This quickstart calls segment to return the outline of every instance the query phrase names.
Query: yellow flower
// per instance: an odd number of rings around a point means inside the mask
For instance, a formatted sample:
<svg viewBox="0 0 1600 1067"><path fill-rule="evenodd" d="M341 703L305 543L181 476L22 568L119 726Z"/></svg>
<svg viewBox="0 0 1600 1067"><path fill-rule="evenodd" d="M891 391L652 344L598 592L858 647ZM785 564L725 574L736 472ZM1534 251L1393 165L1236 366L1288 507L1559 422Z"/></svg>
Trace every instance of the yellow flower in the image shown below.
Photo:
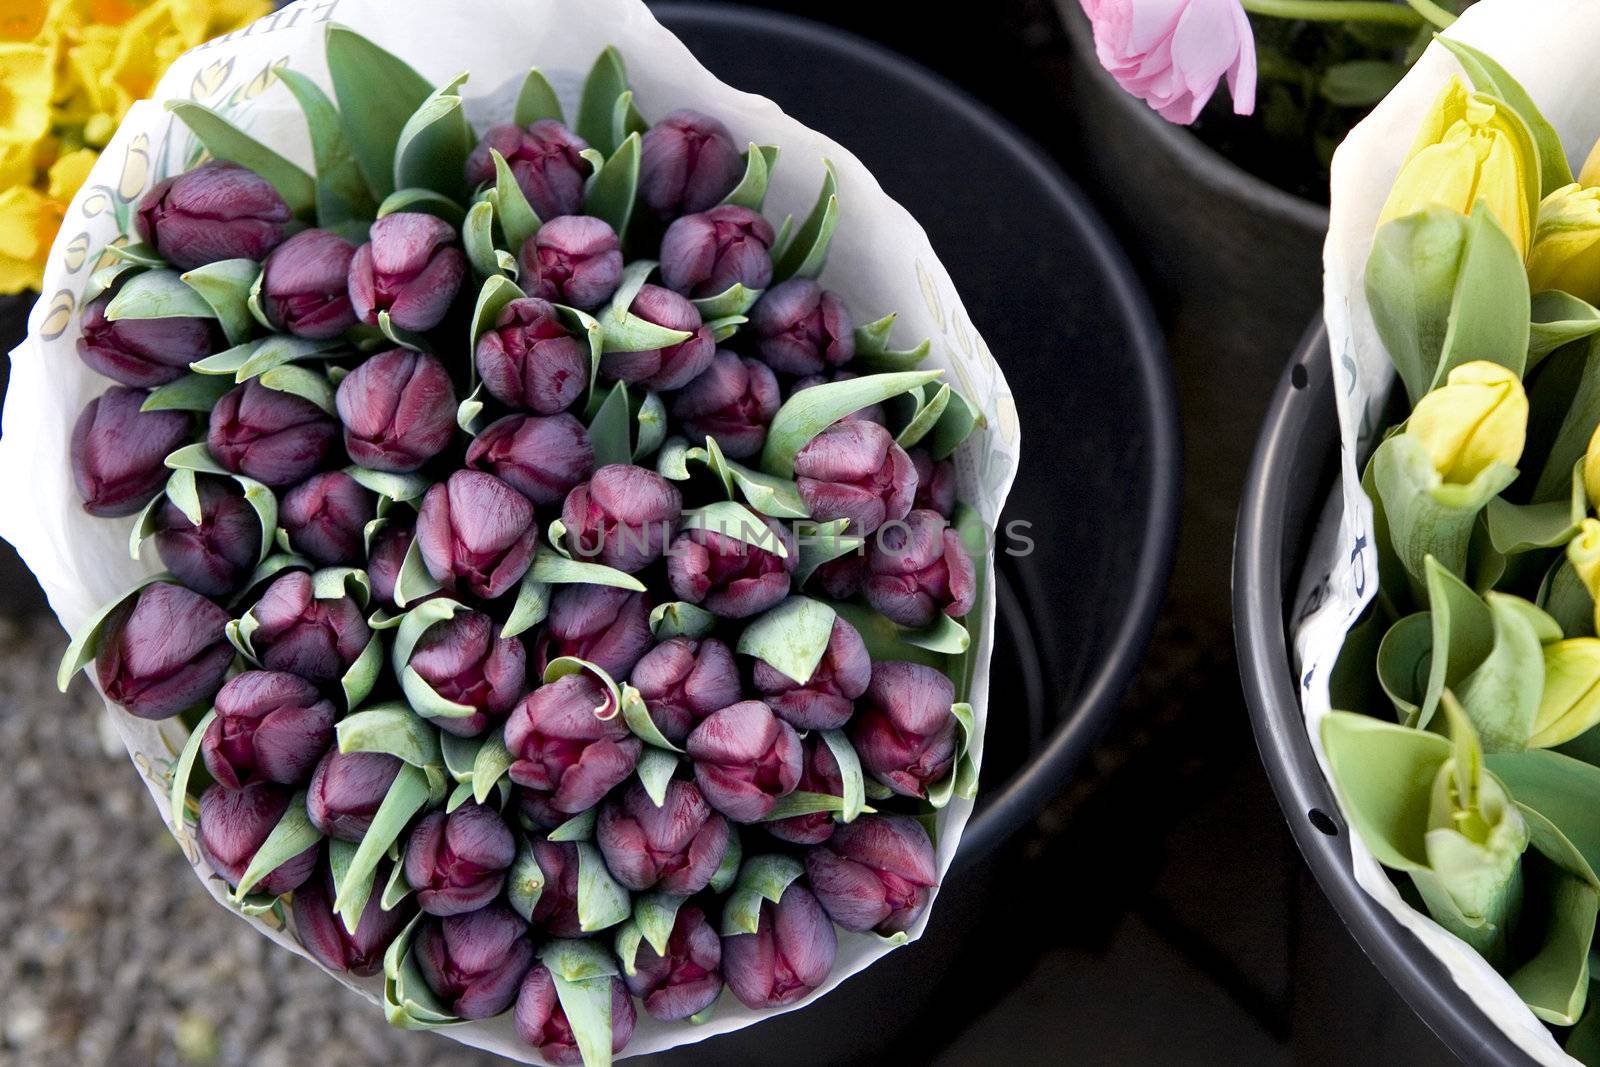
<svg viewBox="0 0 1600 1067"><path fill-rule="evenodd" d="M0 43L0 142L17 143L32 143L47 135L50 125L50 105L53 87L53 65L50 49L34 44Z"/></svg>
<svg viewBox="0 0 1600 1067"><path fill-rule="evenodd" d="M1500 226L1524 255L1527 251L1538 194L1538 154L1525 123L1509 107L1489 94L1470 91L1458 77L1451 78L1428 113L1380 215L1379 225L1437 206L1468 214L1479 200L1484 200Z"/></svg>
<svg viewBox="0 0 1600 1067"><path fill-rule="evenodd" d="M1467 485L1494 462L1515 467L1524 447L1529 406L1522 384L1515 374L1498 364L1479 360L1460 365L1450 372L1446 383L1421 398L1407 422L1405 433L1423 444L1443 480Z"/></svg>
<svg viewBox="0 0 1600 1067"><path fill-rule="evenodd" d="M16 185L34 185L36 173L36 147L32 144L17 143L13 144L0 143L0 189Z"/></svg>
<svg viewBox="0 0 1600 1067"><path fill-rule="evenodd" d="M1559 289L1591 303L1600 302L1600 187L1585 188L1575 182L1553 191L1541 202L1528 261L1529 282L1533 292Z"/></svg>
<svg viewBox="0 0 1600 1067"><path fill-rule="evenodd" d="M87 179L90 171L98 158L98 153L92 149L82 148L66 154L57 159L48 170L48 197L65 205L69 203L78 189Z"/></svg>
<svg viewBox="0 0 1600 1067"><path fill-rule="evenodd" d="M1568 561L1577 577L1595 600L1596 623L1600 625L1600 522L1592 518L1585 518L1580 525L1579 532L1568 542L1565 552Z"/></svg>
<svg viewBox="0 0 1600 1067"><path fill-rule="evenodd" d="M1600 508L1600 426L1597 427L1588 445L1584 458L1583 477L1586 494L1592 507Z"/></svg>
<svg viewBox="0 0 1600 1067"><path fill-rule="evenodd" d="M1583 733L1600 721L1600 638L1572 638L1545 645L1543 651L1545 671L1543 692L1528 744L1529 748L1549 748L1563 743Z"/></svg>
<svg viewBox="0 0 1600 1067"><path fill-rule="evenodd" d="M59 203L46 197L37 190L27 186L13 186L0 192L0 294L11 294L40 287L45 260L63 214Z"/></svg>
<svg viewBox="0 0 1600 1067"><path fill-rule="evenodd" d="M1600 141L1596 141L1582 167L1578 176L1578 184L1586 188L1600 185Z"/></svg>

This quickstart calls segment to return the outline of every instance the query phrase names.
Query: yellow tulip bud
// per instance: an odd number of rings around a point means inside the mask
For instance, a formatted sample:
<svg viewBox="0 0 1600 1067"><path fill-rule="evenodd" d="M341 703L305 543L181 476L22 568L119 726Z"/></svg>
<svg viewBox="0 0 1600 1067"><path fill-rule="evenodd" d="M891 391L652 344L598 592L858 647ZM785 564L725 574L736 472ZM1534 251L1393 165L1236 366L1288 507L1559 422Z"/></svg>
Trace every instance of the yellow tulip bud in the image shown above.
<svg viewBox="0 0 1600 1067"><path fill-rule="evenodd" d="M1596 141L1578 174L1578 184L1586 188L1600 185L1600 140Z"/></svg>
<svg viewBox="0 0 1600 1067"><path fill-rule="evenodd" d="M1445 481L1467 485L1494 462L1515 467L1524 447L1529 406L1522 384L1513 371L1482 359L1458 366L1449 373L1446 384L1425 395L1417 404L1406 425L1406 435L1420 442L1431 456L1436 470Z"/></svg>
<svg viewBox="0 0 1600 1067"><path fill-rule="evenodd" d="M1530 288L1534 293L1558 289L1592 303L1600 302L1600 187L1587 188L1575 183L1556 189L1540 203L1532 243L1527 260Z"/></svg>
<svg viewBox="0 0 1600 1067"><path fill-rule="evenodd" d="M1437 206L1468 215L1479 200L1485 201L1494 218L1522 254L1527 254L1537 200L1538 154L1524 121L1500 100L1486 93L1469 91L1459 77L1451 77L1426 117L1381 213L1378 225Z"/></svg>
<svg viewBox="0 0 1600 1067"><path fill-rule="evenodd" d="M1600 722L1600 638L1573 638L1544 645L1545 675L1543 693L1528 742L1529 748L1548 748L1562 744L1580 735Z"/></svg>
<svg viewBox="0 0 1600 1067"><path fill-rule="evenodd" d="M1591 506L1600 509L1600 426L1597 426L1588 445L1583 464L1583 479L1587 498Z"/></svg>

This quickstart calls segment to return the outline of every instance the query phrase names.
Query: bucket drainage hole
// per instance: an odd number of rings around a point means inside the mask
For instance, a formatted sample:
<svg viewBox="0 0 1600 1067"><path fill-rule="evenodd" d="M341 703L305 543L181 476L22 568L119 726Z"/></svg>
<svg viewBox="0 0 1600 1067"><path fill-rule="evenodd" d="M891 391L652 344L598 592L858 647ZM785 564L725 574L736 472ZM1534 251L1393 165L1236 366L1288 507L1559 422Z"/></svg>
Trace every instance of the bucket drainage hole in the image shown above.
<svg viewBox="0 0 1600 1067"><path fill-rule="evenodd" d="M1308 383L1308 374L1304 365L1298 363L1292 368L1290 376L1293 388L1297 389L1304 389Z"/></svg>
<svg viewBox="0 0 1600 1067"><path fill-rule="evenodd" d="M1307 811L1308 819L1317 830L1328 836L1337 836L1339 831L1336 823L1328 814L1319 809L1314 808Z"/></svg>

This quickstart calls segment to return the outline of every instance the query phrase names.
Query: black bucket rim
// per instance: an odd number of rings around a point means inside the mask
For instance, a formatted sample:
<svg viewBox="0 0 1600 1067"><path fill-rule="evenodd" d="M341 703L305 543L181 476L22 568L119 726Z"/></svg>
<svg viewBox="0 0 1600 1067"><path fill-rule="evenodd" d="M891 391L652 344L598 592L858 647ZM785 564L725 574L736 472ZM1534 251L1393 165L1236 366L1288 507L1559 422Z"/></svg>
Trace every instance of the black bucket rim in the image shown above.
<svg viewBox="0 0 1600 1067"><path fill-rule="evenodd" d="M1297 578L1309 526L1297 545L1285 546L1285 506L1296 483L1303 494L1320 491L1319 479L1304 477L1307 446L1323 454L1311 457L1313 471L1321 469L1338 449L1332 369L1326 330L1319 316L1308 330L1276 388L1248 471L1235 536L1233 586L1234 632L1244 694L1262 763L1298 847L1337 914L1377 969L1456 1056L1473 1063L1534 1064L1535 1060L1489 1019L1422 943L1366 893L1355 879L1344 819L1313 751L1302 711L1288 643L1285 564ZM1325 498L1318 496L1309 514L1313 523Z"/></svg>
<svg viewBox="0 0 1600 1067"><path fill-rule="evenodd" d="M1101 735L1145 655L1167 587L1176 546L1181 485L1181 448L1175 388L1163 338L1141 282L1089 199L1060 167L1009 121L930 69L864 37L805 18L732 4L676 0L649 5L652 13L670 29L673 20L703 20L787 35L870 62L923 91L946 107L990 128L997 139L1057 202L1108 283L1107 294L1128 326L1131 354L1139 371L1140 407L1148 416L1143 430L1150 454L1146 521L1133 588L1109 651L1028 765L987 797L966 826L954 865L964 865L982 858L1019 829L1053 793L1066 783Z"/></svg>

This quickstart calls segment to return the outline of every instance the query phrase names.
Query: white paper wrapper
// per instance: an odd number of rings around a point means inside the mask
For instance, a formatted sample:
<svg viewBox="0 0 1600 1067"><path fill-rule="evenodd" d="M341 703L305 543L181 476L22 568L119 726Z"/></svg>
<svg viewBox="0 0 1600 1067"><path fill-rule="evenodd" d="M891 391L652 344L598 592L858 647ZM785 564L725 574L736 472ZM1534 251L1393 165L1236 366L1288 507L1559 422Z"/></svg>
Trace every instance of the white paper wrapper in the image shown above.
<svg viewBox="0 0 1600 1067"><path fill-rule="evenodd" d="M1366 302L1363 277L1378 217L1423 116L1450 75L1462 73L1454 58L1436 42L1382 103L1346 139L1333 158L1329 236L1325 248L1325 313L1336 385L1341 442L1341 488L1325 510L1297 598L1295 645L1308 730L1325 775L1328 765L1320 743L1319 722L1330 709L1328 677L1348 629L1377 591L1377 570L1372 533L1372 507L1361 488L1359 465L1370 451L1395 374ZM1594 61L1593 45L1600 40L1600 6L1589 0L1479 0L1446 33L1489 54L1519 80L1561 136L1575 170L1600 133L1600 111L1593 106L1600 91L1600 65ZM1518 1045L1542 1063L1574 1064L1507 984L1477 953L1422 912L1411 909L1359 835L1350 835L1356 880L1445 964L1453 978Z"/></svg>
<svg viewBox="0 0 1600 1067"><path fill-rule="evenodd" d="M71 427L84 404L112 384L87 369L75 354L78 300L103 246L117 234L114 201L133 202L157 179L182 170L193 146L187 130L161 107L163 99L193 99L222 111L252 135L310 169L303 119L287 89L266 74L285 63L329 88L323 53L324 24L336 20L404 58L435 85L468 70L467 109L477 128L506 119L527 68L538 65L560 93L569 118L575 114L578 89L596 55L609 43L621 50L640 110L652 122L677 107L694 107L723 119L739 142L776 143L782 150L764 210L770 218L805 217L829 159L837 169L841 217L822 282L846 296L861 322L897 310L896 347L933 338L932 366L947 368L952 386L974 401L988 419L956 455L962 498L975 504L992 530L1016 471L1020 431L1011 392L918 223L887 195L851 152L785 115L774 103L720 83L636 0L476 0L468 6L385 0L302 0L240 32L184 55L160 82L153 99L135 106L72 204L52 253L27 339L14 353L0 446L0 535L13 544L39 579L64 627L73 633L102 605L160 567L151 550L143 563L128 559L129 520L98 520L82 512L67 462ZM185 738L181 725L147 722L111 709L121 737L166 820L167 773ZM662 1024L643 1014L626 1055L649 1053L747 1026L775 1013L748 1011L727 993L708 1025ZM458 1041L529 1063L540 1059L516 1037L508 1016L446 1029ZM828 992L890 950L876 937L842 932L830 980L796 1008ZM979 729L974 755L981 760L994 611L992 581L981 605L980 654L971 699ZM940 814L938 849L940 872L950 865L973 805L957 798ZM178 826L175 836L213 896L222 901L227 887L201 861L187 830ZM291 933L273 926L271 915L253 922L266 936L303 955ZM376 1002L381 980L338 979ZM909 933L920 937L926 914Z"/></svg>

